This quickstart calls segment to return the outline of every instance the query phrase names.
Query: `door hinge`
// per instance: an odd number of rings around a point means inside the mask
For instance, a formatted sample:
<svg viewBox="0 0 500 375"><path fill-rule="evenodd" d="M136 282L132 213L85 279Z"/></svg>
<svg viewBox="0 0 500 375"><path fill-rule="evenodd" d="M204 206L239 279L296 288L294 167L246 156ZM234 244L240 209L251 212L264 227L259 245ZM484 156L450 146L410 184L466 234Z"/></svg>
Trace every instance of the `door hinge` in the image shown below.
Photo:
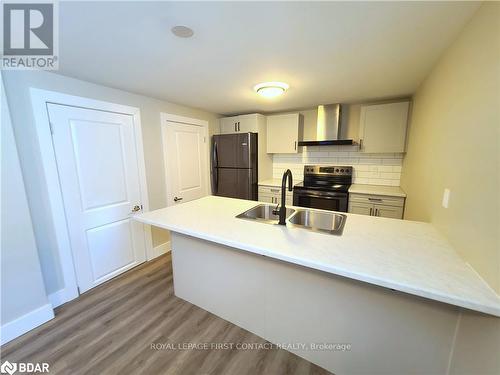
<svg viewBox="0 0 500 375"><path fill-rule="evenodd" d="M52 122L49 122L49 127L51 135L55 134L54 133L53 126Z"/></svg>

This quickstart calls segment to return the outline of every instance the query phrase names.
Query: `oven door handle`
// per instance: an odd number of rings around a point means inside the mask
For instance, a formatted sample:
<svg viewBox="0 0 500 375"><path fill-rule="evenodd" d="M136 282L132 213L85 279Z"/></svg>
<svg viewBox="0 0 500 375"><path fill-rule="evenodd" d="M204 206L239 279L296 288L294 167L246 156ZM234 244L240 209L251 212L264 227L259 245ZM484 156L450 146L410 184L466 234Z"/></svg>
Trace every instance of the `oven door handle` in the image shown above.
<svg viewBox="0 0 500 375"><path fill-rule="evenodd" d="M316 194L303 191L301 192L294 193L298 196L301 197L312 197L328 199L347 198L347 194L345 193L334 193L320 194Z"/></svg>
<svg viewBox="0 0 500 375"><path fill-rule="evenodd" d="M311 195L306 196L308 197L312 197L319 198L327 200L337 200L342 198L340 197L331 197L321 196Z"/></svg>

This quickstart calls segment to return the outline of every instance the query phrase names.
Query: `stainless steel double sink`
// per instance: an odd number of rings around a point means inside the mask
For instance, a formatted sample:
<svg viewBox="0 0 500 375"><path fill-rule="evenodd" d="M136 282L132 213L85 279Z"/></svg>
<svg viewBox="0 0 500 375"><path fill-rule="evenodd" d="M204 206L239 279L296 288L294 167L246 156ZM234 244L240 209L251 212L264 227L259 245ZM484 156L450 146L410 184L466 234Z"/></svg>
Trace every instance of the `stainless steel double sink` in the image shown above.
<svg viewBox="0 0 500 375"><path fill-rule="evenodd" d="M287 226L298 227L313 231L337 235L341 235L346 221L346 215L328 211L312 210L308 209L286 208L286 218ZM236 216L236 218L255 221L270 224L274 224L278 225L279 215L274 212L276 206L272 205L260 204Z"/></svg>

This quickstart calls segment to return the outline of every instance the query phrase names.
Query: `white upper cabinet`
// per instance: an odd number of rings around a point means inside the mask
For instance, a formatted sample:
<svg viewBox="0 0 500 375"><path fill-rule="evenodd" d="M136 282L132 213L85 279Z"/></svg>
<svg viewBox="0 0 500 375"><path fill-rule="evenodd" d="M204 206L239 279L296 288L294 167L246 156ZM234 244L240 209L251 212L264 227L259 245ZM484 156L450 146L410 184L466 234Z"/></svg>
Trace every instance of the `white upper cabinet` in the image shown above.
<svg viewBox="0 0 500 375"><path fill-rule="evenodd" d="M238 118L237 129L239 133L253 132L257 133L259 130L258 123L259 117L263 116L259 114L249 114L247 115L243 115L237 116Z"/></svg>
<svg viewBox="0 0 500 375"><path fill-rule="evenodd" d="M220 121L220 134L225 134L236 133L237 131L237 120L238 116L234 116L232 117L228 117L222 118L218 121Z"/></svg>
<svg viewBox="0 0 500 375"><path fill-rule="evenodd" d="M300 129L300 116L298 113L267 116L267 153L297 153Z"/></svg>
<svg viewBox="0 0 500 375"><path fill-rule="evenodd" d="M360 124L359 135L360 133L360 151L368 153L400 153L405 152L406 137L407 129L409 105L409 101L375 105L365 105L361 107Z"/></svg>
<svg viewBox="0 0 500 375"><path fill-rule="evenodd" d="M220 120L220 134L245 133L249 132L253 132L257 133L259 130L259 121L263 116L259 114L250 114L246 115L235 116L222 118Z"/></svg>

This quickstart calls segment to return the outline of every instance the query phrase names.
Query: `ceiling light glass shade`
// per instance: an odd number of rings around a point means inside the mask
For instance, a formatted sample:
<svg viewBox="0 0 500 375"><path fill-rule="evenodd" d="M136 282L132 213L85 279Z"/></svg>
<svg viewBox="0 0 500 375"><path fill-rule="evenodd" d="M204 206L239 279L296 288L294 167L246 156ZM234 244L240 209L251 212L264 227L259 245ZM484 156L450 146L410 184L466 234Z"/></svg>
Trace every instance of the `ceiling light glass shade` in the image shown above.
<svg viewBox="0 0 500 375"><path fill-rule="evenodd" d="M267 98L272 98L283 94L289 87L289 85L285 83L281 82L265 82L259 84L254 87L254 90L260 95Z"/></svg>
<svg viewBox="0 0 500 375"><path fill-rule="evenodd" d="M171 32L176 36L182 38L188 38L192 37L194 33L192 29L186 26L180 25L172 27Z"/></svg>

